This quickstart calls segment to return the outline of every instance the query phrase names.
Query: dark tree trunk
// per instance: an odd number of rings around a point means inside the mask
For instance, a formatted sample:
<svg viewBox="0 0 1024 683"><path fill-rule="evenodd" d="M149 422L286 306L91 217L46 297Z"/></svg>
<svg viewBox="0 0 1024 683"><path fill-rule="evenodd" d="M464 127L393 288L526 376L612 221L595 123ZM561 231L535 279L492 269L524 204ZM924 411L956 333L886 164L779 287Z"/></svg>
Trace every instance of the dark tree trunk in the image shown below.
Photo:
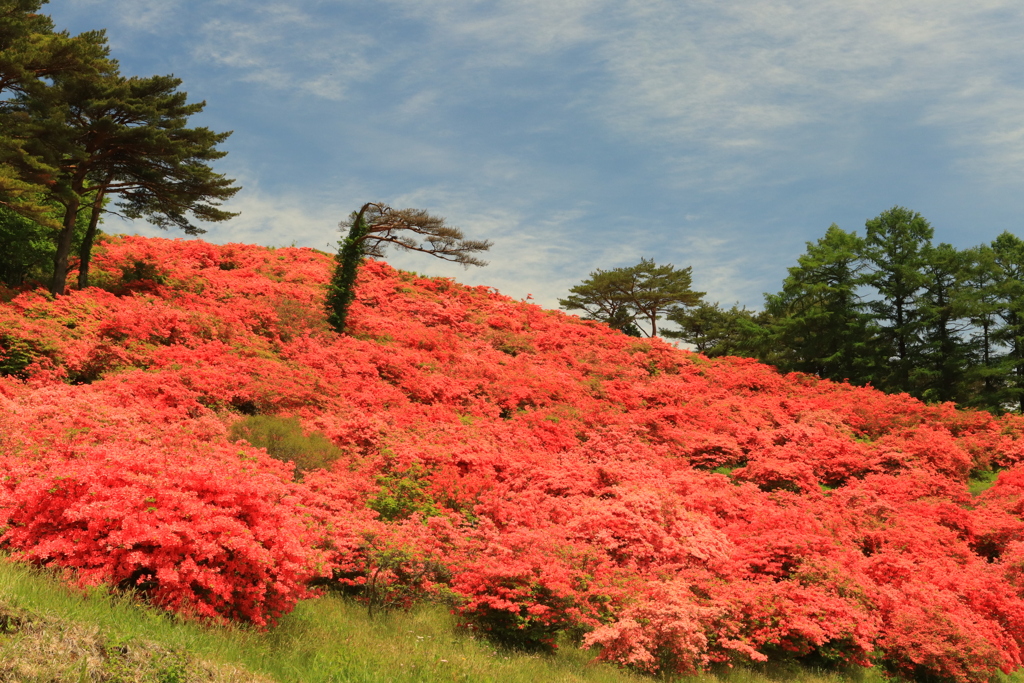
<svg viewBox="0 0 1024 683"><path fill-rule="evenodd" d="M65 291L68 269L68 260L71 249L80 201L76 194L65 205L65 212L62 229L58 236L56 253L54 259L54 270L50 290L53 295L63 295Z"/></svg>
<svg viewBox="0 0 1024 683"><path fill-rule="evenodd" d="M102 189L97 191L97 195L92 205L89 225L83 239L79 252L80 259L79 264L78 287L80 290L88 287L89 272L89 268L91 260L91 251L97 230L99 220L102 209L104 193Z"/></svg>

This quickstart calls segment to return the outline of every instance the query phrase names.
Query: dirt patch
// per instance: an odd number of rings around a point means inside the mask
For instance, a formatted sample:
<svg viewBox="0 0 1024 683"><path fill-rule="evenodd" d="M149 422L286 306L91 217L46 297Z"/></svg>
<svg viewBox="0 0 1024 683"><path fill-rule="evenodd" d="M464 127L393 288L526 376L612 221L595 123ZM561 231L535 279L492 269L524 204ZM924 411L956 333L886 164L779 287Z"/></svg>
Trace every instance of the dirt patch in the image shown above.
<svg viewBox="0 0 1024 683"><path fill-rule="evenodd" d="M98 683L271 683L269 679L232 666L205 662L185 651L171 649L142 639L116 639L102 633L96 626L65 621L51 617L33 614L0 601L0 683L12 683L72 681Z"/></svg>

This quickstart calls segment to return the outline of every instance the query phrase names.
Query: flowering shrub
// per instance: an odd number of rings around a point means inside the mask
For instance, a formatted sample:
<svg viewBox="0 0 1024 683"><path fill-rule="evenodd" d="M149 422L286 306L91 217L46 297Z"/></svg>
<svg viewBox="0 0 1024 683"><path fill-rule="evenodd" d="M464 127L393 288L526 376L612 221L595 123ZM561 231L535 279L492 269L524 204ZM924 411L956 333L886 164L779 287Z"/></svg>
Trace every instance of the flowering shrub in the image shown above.
<svg viewBox="0 0 1024 683"><path fill-rule="evenodd" d="M622 610L612 624L601 626L586 635L584 643L589 646L600 645L602 659L618 662L651 673L662 671L686 674L693 674L709 662L709 642L706 625L718 613L715 609L698 605L691 591L685 586L657 583L650 587L640 599ZM763 660L752 648L745 648L748 654ZM734 644L727 641L726 646Z"/></svg>
<svg viewBox="0 0 1024 683"><path fill-rule="evenodd" d="M103 438L89 439L89 431L103 432L103 425L68 431L68 443L43 443L42 453L6 455L0 459L3 478L0 484L1 544L14 549L17 559L75 569L80 584L107 584L144 591L156 605L208 617L238 619L263 626L291 609L313 572L316 554L308 544L288 472L253 449L185 447L155 443L112 443Z"/></svg>
<svg viewBox="0 0 1024 683"><path fill-rule="evenodd" d="M549 534L525 529L503 533L485 523L482 528L466 533L449 557L453 562L451 588L462 599L457 610L491 638L516 648L554 650L556 633L576 625L594 623L593 614L597 606L585 601L590 576L586 570L586 558L572 558L572 549L553 540Z"/></svg>
<svg viewBox="0 0 1024 683"><path fill-rule="evenodd" d="M5 295L0 310L0 545L26 561L68 568L80 582L129 586L165 608L268 625L314 585L340 586L378 608L402 607L421 597L444 596L471 625L517 647L550 648L561 630L602 648L600 657L645 671L693 672L715 662L787 658L867 665L875 661L897 676L969 683L1021 667L1024 644L1024 418L967 411L775 370L747 359L706 359L655 340L636 340L597 324L440 278L423 278L374 261L363 266L345 337L329 331L321 309L332 258L314 251L126 237L107 239L94 259L97 287L53 299L35 291ZM968 493L968 477L1001 469L994 486L975 498Z"/></svg>

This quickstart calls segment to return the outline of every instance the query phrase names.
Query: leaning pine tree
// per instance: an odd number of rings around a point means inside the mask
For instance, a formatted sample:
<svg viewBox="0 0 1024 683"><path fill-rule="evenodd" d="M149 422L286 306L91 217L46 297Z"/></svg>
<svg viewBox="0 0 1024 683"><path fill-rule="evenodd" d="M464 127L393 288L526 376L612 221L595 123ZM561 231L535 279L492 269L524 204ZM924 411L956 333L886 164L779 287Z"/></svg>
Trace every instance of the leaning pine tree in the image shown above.
<svg viewBox="0 0 1024 683"><path fill-rule="evenodd" d="M358 212L354 212L348 222L343 222L340 227L348 227L348 234L340 243L335 259L335 267L325 302L330 326L339 333L345 333L348 313L355 296L355 284L359 267L366 256L382 258L387 245L392 244L406 250L420 252L467 266L471 265L484 266L486 262L474 257L473 253L489 250L491 241L467 240L460 229L445 224L445 220L418 209L394 209L380 201L363 204Z"/></svg>

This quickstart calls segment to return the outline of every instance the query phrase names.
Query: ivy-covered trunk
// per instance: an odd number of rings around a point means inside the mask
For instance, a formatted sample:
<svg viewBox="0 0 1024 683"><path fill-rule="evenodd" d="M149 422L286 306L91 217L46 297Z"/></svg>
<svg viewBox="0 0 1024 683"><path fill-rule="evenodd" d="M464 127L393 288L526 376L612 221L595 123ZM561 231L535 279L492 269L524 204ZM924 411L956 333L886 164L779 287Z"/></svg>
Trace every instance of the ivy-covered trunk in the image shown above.
<svg viewBox="0 0 1024 683"><path fill-rule="evenodd" d="M339 333L345 333L348 313L355 296L355 283L359 267L365 255L364 241L369 229L363 217L370 204L365 204L355 216L348 234L341 244L335 258L335 265L325 304L327 309L328 321L332 328Z"/></svg>

